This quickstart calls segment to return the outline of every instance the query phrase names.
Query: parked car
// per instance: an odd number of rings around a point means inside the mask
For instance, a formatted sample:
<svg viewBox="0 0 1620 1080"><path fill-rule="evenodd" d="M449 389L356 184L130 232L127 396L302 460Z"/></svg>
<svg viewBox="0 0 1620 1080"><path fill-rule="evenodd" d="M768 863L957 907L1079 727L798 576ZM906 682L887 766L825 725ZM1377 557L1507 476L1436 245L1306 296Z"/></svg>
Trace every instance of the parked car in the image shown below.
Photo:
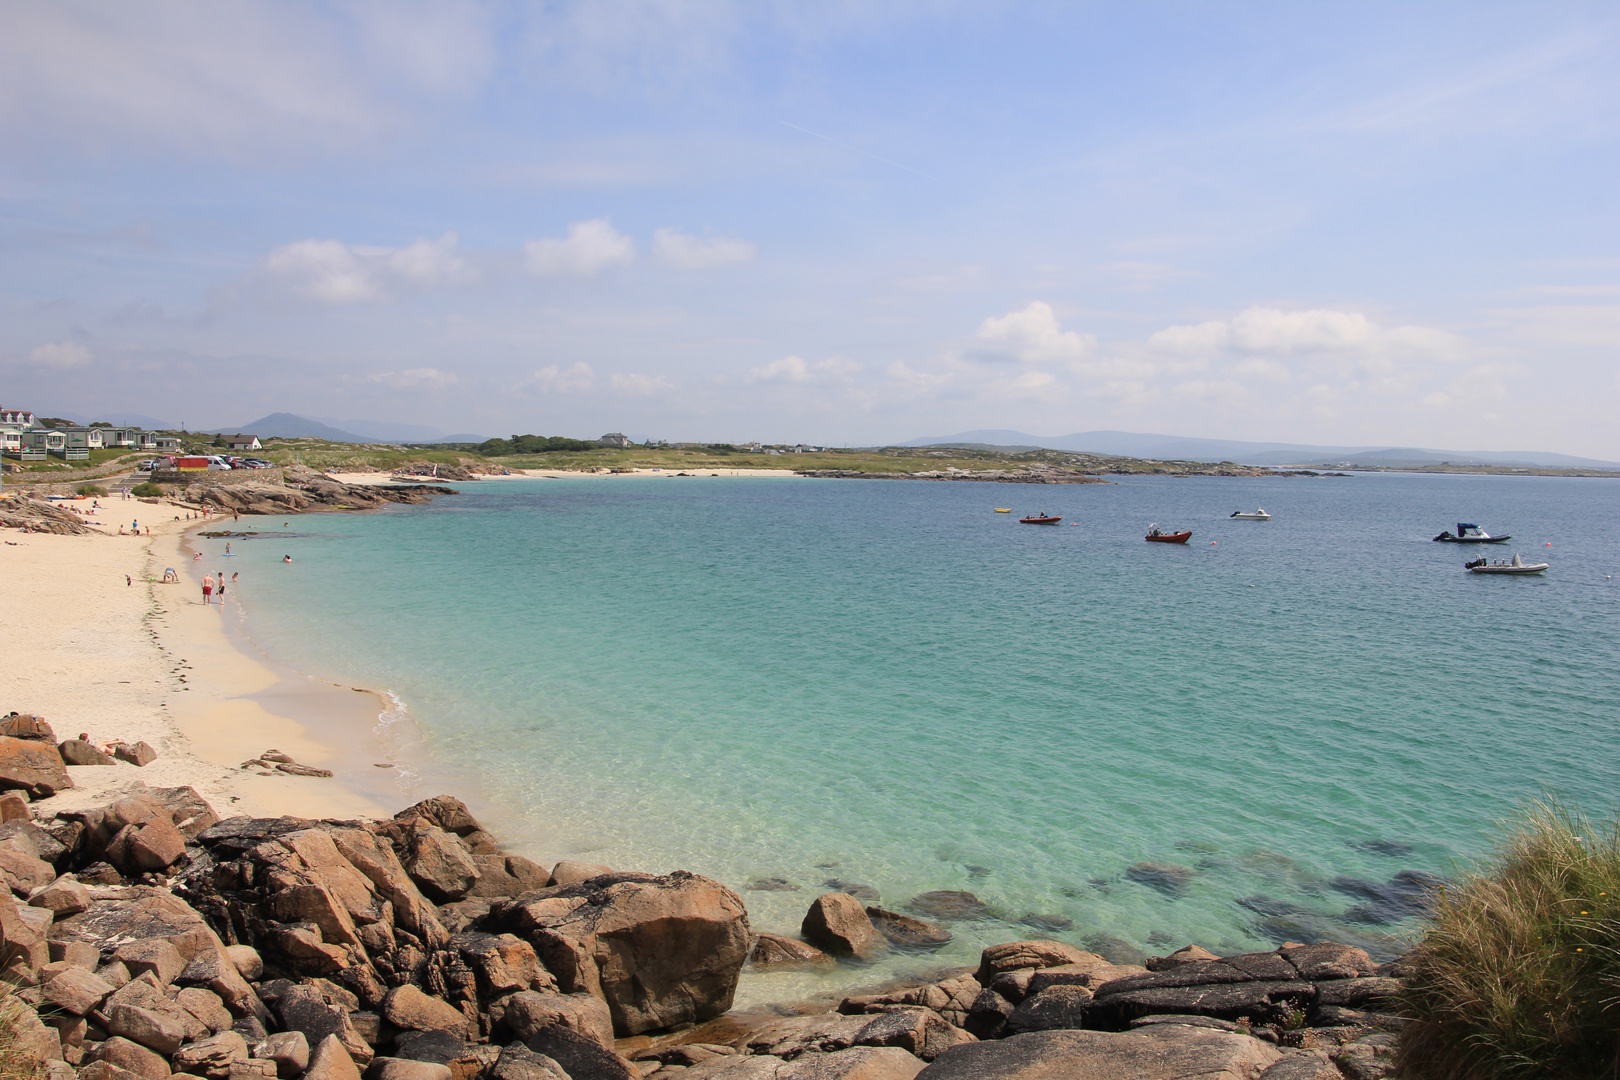
<svg viewBox="0 0 1620 1080"><path fill-rule="evenodd" d="M157 459L149 459L139 462L135 467L135 471L146 472L150 472L165 467L166 463Z"/></svg>
<svg viewBox="0 0 1620 1080"><path fill-rule="evenodd" d="M209 455L207 469L211 471L229 471L232 467L230 463L222 457L218 455Z"/></svg>

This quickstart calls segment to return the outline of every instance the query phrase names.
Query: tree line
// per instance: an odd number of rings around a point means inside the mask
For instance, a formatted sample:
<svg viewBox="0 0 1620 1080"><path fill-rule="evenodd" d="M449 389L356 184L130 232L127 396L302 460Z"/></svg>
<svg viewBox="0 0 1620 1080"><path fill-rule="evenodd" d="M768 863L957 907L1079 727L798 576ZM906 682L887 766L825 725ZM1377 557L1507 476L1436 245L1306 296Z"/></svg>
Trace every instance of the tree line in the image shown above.
<svg viewBox="0 0 1620 1080"><path fill-rule="evenodd" d="M601 445L598 441L573 439L559 436L543 436L527 434L512 436L506 439L497 438L487 440L473 448L482 456L504 456L538 454L560 451L582 451L599 449Z"/></svg>

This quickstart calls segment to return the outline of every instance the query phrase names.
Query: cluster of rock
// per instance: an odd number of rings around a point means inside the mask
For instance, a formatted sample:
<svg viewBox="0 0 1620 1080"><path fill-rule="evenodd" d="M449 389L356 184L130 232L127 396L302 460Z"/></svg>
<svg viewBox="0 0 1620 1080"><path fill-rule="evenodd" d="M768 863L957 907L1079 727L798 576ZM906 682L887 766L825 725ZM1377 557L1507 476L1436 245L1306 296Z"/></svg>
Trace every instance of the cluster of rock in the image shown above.
<svg viewBox="0 0 1620 1080"><path fill-rule="evenodd" d="M335 774L330 770L297 763L293 757L272 747L258 756L242 763L239 767L244 770L251 770L265 776L273 775L278 772L296 776L330 778Z"/></svg>
<svg viewBox="0 0 1620 1080"><path fill-rule="evenodd" d="M307 1077L311 1080L724 1080L892 1080L1042 1076L1312 1078L1381 1076L1398 1021L1375 1011L1400 984L1358 949L1325 943L1220 959L1193 947L1136 968L1052 941L1016 942L985 949L979 965L922 985L743 1020L728 1014L744 964L860 962L890 948L926 949L950 938L946 929L833 892L813 901L799 939L753 933L741 897L721 884L690 873L639 874L565 862L548 869L503 851L457 799L437 796L384 821L219 818L192 788L137 789L105 806L34 821L25 802L0 800L0 868L10 889L0 900L0 938L15 999L33 1007L12 1018L21 1044L60 1080L164 1080L174 1073L225 1080Z"/></svg>
<svg viewBox="0 0 1620 1080"><path fill-rule="evenodd" d="M49 723L42 717L14 712L0 718L0 792L17 793L16 797L39 799L75 787L66 765L111 766L119 760L142 768L157 758L157 752L144 741L129 743L118 741L99 747L81 738L58 741Z"/></svg>
<svg viewBox="0 0 1620 1080"><path fill-rule="evenodd" d="M869 472L837 469L797 470L798 475L817 478L892 479L1049 484L1096 484L1109 482L1080 470L1037 463L1022 468L1005 469L965 470L954 468L913 472Z"/></svg>
<svg viewBox="0 0 1620 1080"><path fill-rule="evenodd" d="M345 484L317 471L299 467L286 469L284 482L211 483L201 479L188 489L187 497L200 505L207 505L222 513L287 514L319 510L373 509L392 503L424 503L433 495L455 494L454 489L436 485Z"/></svg>
<svg viewBox="0 0 1620 1080"><path fill-rule="evenodd" d="M15 528L25 532L37 532L64 535L81 535L94 531L74 513L47 500L23 496L10 498L0 501L0 527Z"/></svg>

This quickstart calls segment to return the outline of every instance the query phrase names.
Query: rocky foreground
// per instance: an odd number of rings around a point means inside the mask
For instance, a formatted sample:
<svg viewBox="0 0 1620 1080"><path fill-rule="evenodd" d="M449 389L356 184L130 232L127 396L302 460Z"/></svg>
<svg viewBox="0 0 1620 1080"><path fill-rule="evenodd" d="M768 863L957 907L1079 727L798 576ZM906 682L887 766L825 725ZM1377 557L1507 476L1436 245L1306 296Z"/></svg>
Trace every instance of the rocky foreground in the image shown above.
<svg viewBox="0 0 1620 1080"><path fill-rule="evenodd" d="M1400 964L1376 966L1361 949L1325 942L1220 958L1193 945L1142 966L1120 965L1058 941L1017 941L986 948L977 968L942 972L939 981L747 1016L729 1013L744 968L863 962L888 949L923 951L951 938L946 927L829 892L812 902L797 937L753 932L742 897L720 883L683 871L659 876L563 862L549 869L505 852L457 799L436 796L383 821L221 818L193 789L138 786L97 809L49 812L50 795L73 784L45 725L31 717L13 717L0 745L1 937L17 1048L52 1080L162 1080L174 1074L230 1080L306 1077L310 1080L879 1080L998 1078L1325 1080L1388 1076L1400 1019L1380 1011L1399 988Z"/></svg>

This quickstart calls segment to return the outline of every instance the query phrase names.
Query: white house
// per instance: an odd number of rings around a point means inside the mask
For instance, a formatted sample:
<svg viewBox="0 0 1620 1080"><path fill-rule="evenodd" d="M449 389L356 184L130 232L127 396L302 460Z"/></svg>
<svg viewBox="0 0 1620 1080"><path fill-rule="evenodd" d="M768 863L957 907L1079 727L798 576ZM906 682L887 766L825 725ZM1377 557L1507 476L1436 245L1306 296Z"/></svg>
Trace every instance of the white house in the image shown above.
<svg viewBox="0 0 1620 1080"><path fill-rule="evenodd" d="M607 433L598 441L605 446L624 448L631 446L631 442L627 436L621 433Z"/></svg>
<svg viewBox="0 0 1620 1080"><path fill-rule="evenodd" d="M0 451L15 453L19 452L23 444L22 433L35 425L35 415L29 410L0 408Z"/></svg>
<svg viewBox="0 0 1620 1080"><path fill-rule="evenodd" d="M236 451L256 451L262 449L260 441L253 435L236 434L226 439L226 443L229 449Z"/></svg>

